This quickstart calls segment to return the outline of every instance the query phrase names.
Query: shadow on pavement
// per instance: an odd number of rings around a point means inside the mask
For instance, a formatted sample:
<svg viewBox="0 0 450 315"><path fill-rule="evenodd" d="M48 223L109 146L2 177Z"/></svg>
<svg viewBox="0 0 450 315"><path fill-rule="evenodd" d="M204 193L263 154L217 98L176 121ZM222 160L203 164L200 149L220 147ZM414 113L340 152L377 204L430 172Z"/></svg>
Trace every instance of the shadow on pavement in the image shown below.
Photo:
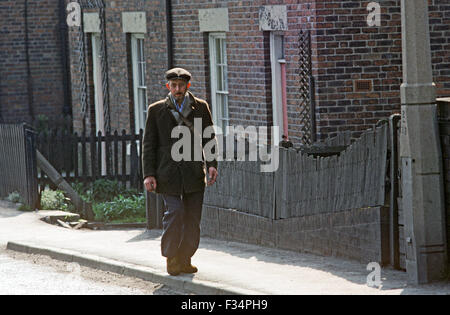
<svg viewBox="0 0 450 315"><path fill-rule="evenodd" d="M371 271L366 269L369 262L365 263L331 256L321 256L304 252L297 252L267 247L244 243L229 241L202 236L199 249L200 250L216 251L225 254L249 260L249 264L253 260L279 265L279 268L283 268L283 265L297 267L304 269L312 269L322 271L328 273L356 284L363 285L367 285L367 277ZM406 272L395 270L389 267L385 267L381 269L381 286L379 290L405 289L407 285L407 276ZM163 231L156 229L154 230L144 230L138 235L127 241L129 243L150 240L159 240Z"/></svg>
<svg viewBox="0 0 450 315"><path fill-rule="evenodd" d="M151 240L156 240L160 238L161 236L162 231L160 230L142 230L142 233L141 233L130 239L126 242L129 243L142 241Z"/></svg>

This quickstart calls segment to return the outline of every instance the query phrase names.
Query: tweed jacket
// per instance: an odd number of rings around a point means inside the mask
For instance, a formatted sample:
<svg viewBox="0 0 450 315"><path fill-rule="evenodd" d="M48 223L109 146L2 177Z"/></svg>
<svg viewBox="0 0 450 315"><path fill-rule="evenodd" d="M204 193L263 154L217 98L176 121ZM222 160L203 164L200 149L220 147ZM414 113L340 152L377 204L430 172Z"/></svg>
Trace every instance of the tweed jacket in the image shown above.
<svg viewBox="0 0 450 315"><path fill-rule="evenodd" d="M214 133L209 137L203 137L194 141L194 137L199 137L203 135L203 131L209 126L213 126L210 109L207 102L196 97L190 92L188 92L189 100L183 111L187 118L193 125L195 118L201 118L201 131L202 135L190 132L191 150L191 160L187 160L175 161L171 155L172 147L182 136L175 138L171 138L172 130L179 125L184 123L177 120L172 112L174 106L169 97L152 104L149 106L147 116L143 140L143 152L142 157L143 175L144 179L149 176L154 176L157 181L156 192L166 194L178 194L195 192L204 190L206 185L206 170L214 166L217 170L217 160L206 162L203 152L204 145L211 141L216 141ZM195 143L202 153L201 161L194 161L194 155Z"/></svg>

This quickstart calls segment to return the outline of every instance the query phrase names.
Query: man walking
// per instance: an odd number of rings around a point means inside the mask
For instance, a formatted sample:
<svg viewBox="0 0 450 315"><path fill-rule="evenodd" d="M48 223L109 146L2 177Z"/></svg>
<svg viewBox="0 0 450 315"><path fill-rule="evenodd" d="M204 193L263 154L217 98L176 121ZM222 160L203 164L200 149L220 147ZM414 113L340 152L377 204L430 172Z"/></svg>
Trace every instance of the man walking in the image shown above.
<svg viewBox="0 0 450 315"><path fill-rule="evenodd" d="M210 138L202 138L204 129L212 125L211 114L207 102L196 97L189 91L191 74L183 68L175 68L166 72L167 87L170 92L166 98L150 105L148 111L143 142L143 167L144 185L149 192L153 191L162 194L166 208L163 218L163 232L161 242L161 253L167 260L167 272L171 275L177 275L181 273L197 273L197 268L191 264L191 258L198 248L200 237L200 224L205 184L211 185L215 182L218 174L216 160L206 162L206 170L203 161L187 160L175 161L172 155L172 146L179 140L171 137L172 130L178 126L184 126L190 129L191 157L198 155L191 153L197 150L202 150L206 143L216 140L213 133ZM201 130L194 130L194 119L201 121ZM210 177L206 183L206 171ZM194 137L201 137L201 139L194 139Z"/></svg>

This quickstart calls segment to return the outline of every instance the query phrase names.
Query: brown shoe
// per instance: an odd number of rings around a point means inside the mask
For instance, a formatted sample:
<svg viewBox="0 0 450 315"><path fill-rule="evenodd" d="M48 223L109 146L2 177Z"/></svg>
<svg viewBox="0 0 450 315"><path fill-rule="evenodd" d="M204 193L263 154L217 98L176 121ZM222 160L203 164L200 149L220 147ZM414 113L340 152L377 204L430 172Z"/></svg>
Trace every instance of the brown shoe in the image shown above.
<svg viewBox="0 0 450 315"><path fill-rule="evenodd" d="M171 257L173 258L167 258L167 271L170 275L175 276L179 275L181 271L180 269L180 265L179 265L176 257Z"/></svg>
<svg viewBox="0 0 450 315"><path fill-rule="evenodd" d="M198 268L192 265L191 262L191 258L184 258L182 261L180 258L180 271L183 273L196 273L198 270Z"/></svg>

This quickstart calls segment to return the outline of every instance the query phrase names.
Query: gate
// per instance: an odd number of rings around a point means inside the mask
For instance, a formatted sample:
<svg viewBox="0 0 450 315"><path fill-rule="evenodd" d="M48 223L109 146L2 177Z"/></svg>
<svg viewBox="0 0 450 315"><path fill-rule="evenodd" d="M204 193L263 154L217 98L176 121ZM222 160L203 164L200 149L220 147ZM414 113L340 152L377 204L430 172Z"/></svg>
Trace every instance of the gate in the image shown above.
<svg viewBox="0 0 450 315"><path fill-rule="evenodd" d="M446 98L437 99L438 113L438 118L439 128L442 150L442 154L444 178L444 188L446 216L447 248L447 253L450 253L450 97ZM449 261L448 259L450 271L450 258Z"/></svg>
<svg viewBox="0 0 450 315"><path fill-rule="evenodd" d="M394 114L389 119L390 130L389 141L389 145L390 159L389 164L390 192L389 196L390 216L390 247L391 265L396 269L406 270L406 251L404 233L404 220L402 202L401 179L401 167L399 167L400 160L400 124L401 114Z"/></svg>
<svg viewBox="0 0 450 315"><path fill-rule="evenodd" d="M6 197L13 192L18 192L22 198L22 202L31 209L36 209L38 200L37 175L35 142L36 134L32 128L25 124L0 124L0 131L0 197Z"/></svg>
<svg viewBox="0 0 450 315"><path fill-rule="evenodd" d="M402 185L401 162L399 149L400 145L401 115L396 113L390 117L390 132L389 151L391 152L390 165L390 206L391 222L390 226L391 264L395 269L406 270L406 248L404 210L402 203ZM438 113L438 120L441 144L442 148L443 168L446 220L447 242L447 251L450 252L450 109L450 99L437 99Z"/></svg>

